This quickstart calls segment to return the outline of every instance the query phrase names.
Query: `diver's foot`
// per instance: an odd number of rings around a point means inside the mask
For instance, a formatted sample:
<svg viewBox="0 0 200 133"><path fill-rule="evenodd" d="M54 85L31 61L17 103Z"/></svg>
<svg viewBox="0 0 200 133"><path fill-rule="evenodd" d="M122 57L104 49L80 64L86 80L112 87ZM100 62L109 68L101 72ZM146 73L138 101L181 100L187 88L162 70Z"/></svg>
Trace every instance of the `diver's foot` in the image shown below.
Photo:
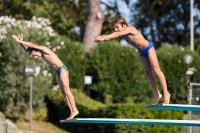
<svg viewBox="0 0 200 133"><path fill-rule="evenodd" d="M159 95L155 97L154 102L152 105L154 105L158 104L158 101L162 98L162 94L159 94Z"/></svg>
<svg viewBox="0 0 200 133"><path fill-rule="evenodd" d="M71 113L71 115L65 120L70 120L74 118L75 116L79 114L79 111L77 110Z"/></svg>
<svg viewBox="0 0 200 133"><path fill-rule="evenodd" d="M170 102L170 95L171 97L170 93L168 93L164 95L164 100L163 104L169 104Z"/></svg>

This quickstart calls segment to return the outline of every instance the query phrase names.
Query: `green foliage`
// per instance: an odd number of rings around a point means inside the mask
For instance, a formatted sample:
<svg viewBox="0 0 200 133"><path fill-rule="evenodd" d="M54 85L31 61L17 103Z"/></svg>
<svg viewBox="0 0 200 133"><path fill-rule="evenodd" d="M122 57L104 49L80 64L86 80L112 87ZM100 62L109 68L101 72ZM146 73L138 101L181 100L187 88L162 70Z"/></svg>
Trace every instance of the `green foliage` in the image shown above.
<svg viewBox="0 0 200 133"><path fill-rule="evenodd" d="M199 55L200 53L200 39L199 38L194 40L195 41L194 44L194 49Z"/></svg>
<svg viewBox="0 0 200 133"><path fill-rule="evenodd" d="M80 36L75 32L75 28L77 25L80 29L80 34L82 38L84 29L84 24L83 22L85 18L86 12L86 2L82 1L75 2L70 0L64 1L53 1L44 0L40 0L36 1L27 1L26 3L28 8L34 16L39 17L44 17L49 18L52 24L52 27L54 27L55 31L62 35L65 35L72 39L77 40L77 39L81 40Z"/></svg>
<svg viewBox="0 0 200 133"><path fill-rule="evenodd" d="M2 10L2 12L0 12L0 16L9 15L10 15L17 19L24 19L29 20L34 16L39 17L43 17L47 18L51 21L51 25L54 29L57 32L61 35L65 35L74 40L81 40L83 36L85 25L84 20L85 22L86 16L86 2L81 0L82 1L71 1L73 0L59 1L39 0L30 0L32 1L26 0L19 0L17 1L10 1L8 2L6 1L2 3L0 1L0 10ZM80 31L76 32L74 28L80 28Z"/></svg>
<svg viewBox="0 0 200 133"><path fill-rule="evenodd" d="M106 98L108 94L111 95L114 101L121 102L127 102L127 97L130 103L132 97L132 102L139 103L144 102L150 105L153 101L153 92L146 76L144 72L140 62L135 48L126 46L121 46L114 41L110 41L101 43L90 52L86 57L87 58L89 67L86 72L87 74L92 75L93 79L93 83L91 86L92 93L92 97L103 102L105 101L108 102ZM198 70L200 69L198 63L199 57L198 53L189 51L189 48L186 48L175 45L165 45L157 50L157 54L159 63L161 69L165 75L168 87L171 94L171 103L187 103L187 77L186 75L187 67L192 67L196 68L196 72L194 74L191 78L191 82L199 82L198 79L199 75ZM186 53L190 53L193 57L193 62L188 66L184 63L183 58ZM158 79L156 75L155 75L159 89L162 94L162 88Z"/></svg>
<svg viewBox="0 0 200 133"><path fill-rule="evenodd" d="M34 115L35 115L35 119L41 121L46 121L48 117L47 114L47 109L45 108L43 108L41 109L37 111L36 111Z"/></svg>
<svg viewBox="0 0 200 133"><path fill-rule="evenodd" d="M78 104L80 107L80 105L86 107L90 109L94 109L94 110L101 107L102 108L106 106L102 103L92 99L85 94L81 91L76 89L72 89L72 92L75 98L75 100ZM85 104L86 100L88 104Z"/></svg>
<svg viewBox="0 0 200 133"><path fill-rule="evenodd" d="M64 100L62 95L60 91L51 90L48 92L48 96L46 100L47 102L48 113L48 117L50 121L57 122L58 120L67 118L70 114L69 108ZM105 105L101 103L91 99L85 94L80 90L74 89L72 88L71 90L73 95L75 99L75 101L79 111L82 112L79 116L86 117L87 113L88 115L92 112L91 111L98 109L100 107L105 107ZM57 114L58 115L53 115L53 114ZM87 105L86 103L87 101Z"/></svg>
<svg viewBox="0 0 200 133"><path fill-rule="evenodd" d="M0 48L5 50L0 54L2 54L1 58L4 62L0 62L1 72L0 85L1 83L0 90L0 110L3 111L6 116L7 117L15 119L22 118L24 117L24 115L29 107L29 76L26 75L25 70L26 66L41 66L41 72L37 78L33 78L33 88L32 92L33 96L33 110L37 110L45 106L44 100L44 96L45 96L49 87L49 82L50 78L42 74L46 69L47 65L41 59L37 60L29 59L28 54L22 49L18 43L16 43L10 35L15 34L24 33L24 40L32 41L40 43L45 43L46 38L50 36L48 31L42 28L47 28L47 26L42 26L34 21L22 21L11 18L5 16L0 18L1 22L1 43ZM36 26L40 26L40 29L36 28ZM45 21L41 21L41 23L43 22ZM47 23L42 23L45 24Z"/></svg>
<svg viewBox="0 0 200 133"><path fill-rule="evenodd" d="M131 96L132 98L132 102L149 102L152 97L152 91L149 84L148 79L147 79L139 60L138 55L135 48L127 46L122 46L114 41L110 41L108 42L104 42L100 44L91 51L86 57L88 61L89 67L87 70L87 74L91 75L93 78L93 83L91 86L91 90L95 91L96 93L95 97L94 98L99 100L104 101L104 97L107 95L112 95L114 101L125 101L124 97L125 98Z"/></svg>
<svg viewBox="0 0 200 133"><path fill-rule="evenodd" d="M0 12L0 16L8 15L13 17L17 19L24 19L29 20L34 16L39 17L43 17L47 18L51 21L51 25L56 32L60 35L63 35L68 37L73 40L79 40L79 41L83 40L83 38L85 30L85 26L87 22L86 18L87 12L86 13L87 8L90 8L91 6L87 6L87 2L84 0L67 0L63 1L61 0L57 1L41 0L19 0L15 1L9 1L0 2L0 10L3 12ZM104 25L102 31L104 33L110 33L111 30L113 30L111 23L111 18L117 14L119 14L119 8L121 8L116 2L112 1L108 1L104 2L100 1L101 7L105 7L106 8L101 8L104 10L105 14L104 13L105 17ZM126 0L125 2L123 1L119 1L124 3L129 3L130 0Z"/></svg>
<svg viewBox="0 0 200 133"><path fill-rule="evenodd" d="M108 108L103 108L98 111L101 112L102 112L101 117L106 118L117 118L144 119L183 119L183 112L181 111L171 111L144 109L140 108L144 105L142 104L136 104L138 105L132 104L115 104L111 105L106 107ZM166 132L176 132L180 131L181 127L175 126L167 126L153 125L137 125L121 124L117 124L115 125L108 125L104 128L101 128L105 131L103 132L127 133L135 133L137 132L142 133L151 132L155 133Z"/></svg>
<svg viewBox="0 0 200 133"><path fill-rule="evenodd" d="M21 116L18 114L24 114L29 104L25 102L28 101L28 97L29 92L28 90L28 79L25 75L25 66L21 64L25 64L26 58L25 56L21 56L22 50L17 45L13 45L14 41L10 39L7 39L3 40L3 44L6 45L8 51L3 56L7 59L5 63L1 69L2 73L0 83L1 81L0 92L1 109L5 114L6 116L11 117L17 118ZM25 82L23 81L27 81L27 82Z"/></svg>
<svg viewBox="0 0 200 133"><path fill-rule="evenodd" d="M168 88L171 94L171 103L187 103L187 93L188 95L187 86L187 79L186 72L188 67L195 68L196 70L190 80L192 82L199 82L200 73L197 71L200 69L199 62L200 58L198 54L198 53L190 51L190 50L191 49L182 47L175 45L164 45L164 46L157 50L157 53L160 65L164 74L165 74L167 81ZM186 54L190 54L193 56L193 60L191 64L187 65L184 61L184 55Z"/></svg>
<svg viewBox="0 0 200 133"><path fill-rule="evenodd" d="M82 89L84 85L83 81L83 77L85 74L86 65L84 60L85 52L82 44L75 42L69 40L69 39L62 36L55 36L53 29L49 25L50 23L48 19L40 18L33 17L31 21L19 20L5 16L0 18L1 24L1 28L0 48L2 51L0 54L0 60L3 62L0 62L1 72L0 85L0 99L1 103L0 108L6 115L8 117L16 119L22 117L28 108L29 94L29 79L25 72L25 66L40 66L41 68L39 76L37 78L33 78L33 108L36 112L45 106L44 98L50 86L57 85L55 78L56 77L51 75L55 75L54 70L50 69L46 62L41 59L36 60L28 58L28 54L12 39L11 35L14 34L16 35L20 33L24 34L24 40L27 41L34 42L40 45L45 45L50 48L58 54L63 62L67 65L70 71L70 85L77 88ZM65 53L67 49L67 54Z"/></svg>
<svg viewBox="0 0 200 133"><path fill-rule="evenodd" d="M144 109L140 108L145 104L114 104L108 105L106 106L101 103L94 101L81 92L75 89L72 89L72 92L75 97L76 104L78 109L81 113L77 116L80 118L119 118L142 119L183 119L183 112L181 111L171 111ZM180 126L167 126L151 125L140 125L118 124L82 124L70 123L68 124L64 123L59 126L64 129L73 133L77 132L82 133L88 132L115 133L133 133L138 132L142 133L151 132L157 133L164 132L180 132L181 128ZM69 109L67 109L63 99L60 92L59 91L55 91L51 90L53 91L49 91L48 98L48 106L46 106L50 109L48 111L49 120L54 123L57 123L59 120L64 119L69 115Z"/></svg>
<svg viewBox="0 0 200 133"><path fill-rule="evenodd" d="M140 0L130 5L131 9L131 16L133 16L131 20L131 25L133 25L139 29L146 39L150 40L154 43L157 48L162 46L162 43L165 42L172 43L170 44L178 43L178 45L183 45L185 46L190 44L189 41L190 41L189 37L190 31L190 6L189 8L190 1L185 1L179 0L175 1L171 0L170 1L160 0ZM199 29L200 19L198 15L194 13L194 29ZM194 10L199 10L200 8L198 0L194 0ZM199 34L198 30L194 30L195 38L199 38Z"/></svg>
<svg viewBox="0 0 200 133"><path fill-rule="evenodd" d="M27 19L25 20L32 18L33 15L29 9L27 8L26 3L29 0L23 0L11 1L7 1L1 0L0 3L0 7L1 13L0 11L0 16L3 16L8 15L13 17L17 19Z"/></svg>

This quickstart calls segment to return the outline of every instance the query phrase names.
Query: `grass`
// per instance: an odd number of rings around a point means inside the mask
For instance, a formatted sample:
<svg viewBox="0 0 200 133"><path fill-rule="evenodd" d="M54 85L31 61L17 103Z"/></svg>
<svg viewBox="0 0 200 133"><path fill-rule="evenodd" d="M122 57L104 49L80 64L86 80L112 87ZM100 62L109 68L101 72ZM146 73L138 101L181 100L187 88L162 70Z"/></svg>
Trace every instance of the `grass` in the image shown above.
<svg viewBox="0 0 200 133"><path fill-rule="evenodd" d="M32 131L35 133L70 133L68 132L63 130L57 127L51 123L42 121L38 121L34 120L32 122ZM19 121L14 123L20 130L25 131L29 131L29 122L27 121Z"/></svg>

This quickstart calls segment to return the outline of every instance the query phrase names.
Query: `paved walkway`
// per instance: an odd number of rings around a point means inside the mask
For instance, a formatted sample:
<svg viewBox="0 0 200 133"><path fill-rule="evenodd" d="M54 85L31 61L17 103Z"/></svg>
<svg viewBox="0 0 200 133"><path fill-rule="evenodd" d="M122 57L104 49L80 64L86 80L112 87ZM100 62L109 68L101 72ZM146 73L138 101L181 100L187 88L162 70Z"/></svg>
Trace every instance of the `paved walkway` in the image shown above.
<svg viewBox="0 0 200 133"><path fill-rule="evenodd" d="M0 133L33 133L35 132L24 131L20 131L22 130L18 129L18 127L12 123L9 119L5 119L5 117L0 111ZM8 124L5 124L6 123Z"/></svg>

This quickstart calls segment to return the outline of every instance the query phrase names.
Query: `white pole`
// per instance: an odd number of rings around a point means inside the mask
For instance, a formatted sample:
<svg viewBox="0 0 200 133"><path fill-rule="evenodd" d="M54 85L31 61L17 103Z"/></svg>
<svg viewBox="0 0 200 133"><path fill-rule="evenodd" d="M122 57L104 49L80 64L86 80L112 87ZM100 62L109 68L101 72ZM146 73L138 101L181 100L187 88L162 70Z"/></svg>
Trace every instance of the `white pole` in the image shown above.
<svg viewBox="0 0 200 133"><path fill-rule="evenodd" d="M193 0L190 0L190 48L192 52L194 49L194 29L193 22L194 24L193 19ZM192 133L192 128L190 125L188 128L188 133ZM188 112L189 118L190 120L191 118L191 112Z"/></svg>
<svg viewBox="0 0 200 133"><path fill-rule="evenodd" d="M189 82L188 83L189 92L188 97L188 104L191 105L192 105L192 100L191 102L192 98L192 87L193 86L189 85ZM191 120L192 120L192 112L190 111L188 111L188 119ZM189 126L188 129L188 133L192 133L192 126ZM189 78L188 80L189 81Z"/></svg>
<svg viewBox="0 0 200 133"><path fill-rule="evenodd" d="M5 129L4 133L8 133L8 122L7 118L5 118L5 122L4 131Z"/></svg>
<svg viewBox="0 0 200 133"><path fill-rule="evenodd" d="M29 103L30 115L29 119L30 123L29 122L30 126L29 124L29 130L32 131L32 86L33 76L30 76L30 97L29 101L30 99Z"/></svg>
<svg viewBox="0 0 200 133"><path fill-rule="evenodd" d="M194 49L194 31L193 18L193 0L190 0L190 48L192 52Z"/></svg>

